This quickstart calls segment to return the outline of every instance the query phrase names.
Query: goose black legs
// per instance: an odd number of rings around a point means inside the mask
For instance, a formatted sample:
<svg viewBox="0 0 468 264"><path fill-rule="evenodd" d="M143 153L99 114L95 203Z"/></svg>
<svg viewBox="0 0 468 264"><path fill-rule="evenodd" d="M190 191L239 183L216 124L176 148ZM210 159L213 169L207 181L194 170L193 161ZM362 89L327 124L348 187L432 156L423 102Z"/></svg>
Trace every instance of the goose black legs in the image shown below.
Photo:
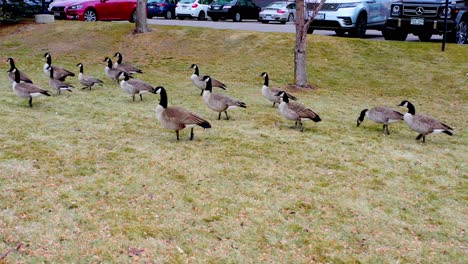
<svg viewBox="0 0 468 264"><path fill-rule="evenodd" d="M419 134L416 139L416 140L420 140L422 137L422 143L425 143L425 136L423 134Z"/></svg>
<svg viewBox="0 0 468 264"><path fill-rule="evenodd" d="M176 130L176 136L178 142L179 140L179 132L180 131Z"/></svg>
<svg viewBox="0 0 468 264"><path fill-rule="evenodd" d="M221 112L219 112L218 120L222 119L221 118Z"/></svg>
<svg viewBox="0 0 468 264"><path fill-rule="evenodd" d="M32 105L32 97L29 97L29 105L32 109L33 106Z"/></svg>
<svg viewBox="0 0 468 264"><path fill-rule="evenodd" d="M386 125L385 123L383 126L383 133L386 133L388 136L390 133L388 127L387 123Z"/></svg>
<svg viewBox="0 0 468 264"><path fill-rule="evenodd" d="M191 128L190 139L191 140L193 140L194 136L193 128Z"/></svg>
<svg viewBox="0 0 468 264"><path fill-rule="evenodd" d="M272 106L274 109L276 102L273 102L273 106Z"/></svg>
<svg viewBox="0 0 468 264"><path fill-rule="evenodd" d="M142 100L143 102L142 94L139 94L141 102Z"/></svg>
<svg viewBox="0 0 468 264"><path fill-rule="evenodd" d="M226 115L226 119L229 120L229 117L227 111L224 111L225 115Z"/></svg>
<svg viewBox="0 0 468 264"><path fill-rule="evenodd" d="M203 94L204 90L202 88L200 95L201 97Z"/></svg>

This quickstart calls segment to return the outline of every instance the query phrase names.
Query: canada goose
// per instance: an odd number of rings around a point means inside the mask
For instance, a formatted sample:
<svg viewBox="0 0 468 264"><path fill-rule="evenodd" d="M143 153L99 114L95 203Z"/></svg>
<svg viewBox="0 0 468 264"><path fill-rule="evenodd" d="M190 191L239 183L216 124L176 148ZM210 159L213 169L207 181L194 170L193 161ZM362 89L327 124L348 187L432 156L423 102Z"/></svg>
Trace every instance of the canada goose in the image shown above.
<svg viewBox="0 0 468 264"><path fill-rule="evenodd" d="M397 122L401 120L403 120L403 114L390 108L386 107L375 107L370 109L365 109L361 111L360 115L357 119L357 126L359 127L362 122L363 122L365 117L366 117L375 122L381 124L383 124L383 132L385 133L386 132L389 136L388 124L391 123Z"/></svg>
<svg viewBox="0 0 468 264"><path fill-rule="evenodd" d="M28 83L20 83L20 73L16 68L12 70L15 75L15 80L12 85L14 91L16 95L22 98L29 98L29 106L32 107L32 98L35 97L43 95L48 96L50 96L49 92L40 88L37 85Z"/></svg>
<svg viewBox="0 0 468 264"><path fill-rule="evenodd" d="M168 107L167 95L166 90L161 86L152 89L152 93L156 93L160 94L160 101L156 108L156 116L159 121L163 127L177 131L176 132L177 141L179 138L179 131L187 127L191 128L190 140L193 140L194 136L193 128L196 126L199 126L205 129L211 128L210 123L194 113L185 109L178 107Z"/></svg>
<svg viewBox="0 0 468 264"><path fill-rule="evenodd" d="M137 79L129 79L132 78L128 73L124 72L120 72L118 76L118 80L119 79L123 77L123 80L120 81L120 85L123 90L132 96L133 101L135 101L135 94L139 94L141 101L143 101L142 94L149 92L151 92L154 88L154 87L147 83L141 80Z"/></svg>
<svg viewBox="0 0 468 264"><path fill-rule="evenodd" d="M294 102L289 102L289 96L284 92L279 92L278 96L280 96L280 103L278 109L281 115L287 119L295 121L295 128L299 122L302 133L303 127L302 121L307 119L311 119L315 122L320 122L321 118L312 110L307 108L301 104Z"/></svg>
<svg viewBox="0 0 468 264"><path fill-rule="evenodd" d="M212 79L208 76L204 76L202 80L206 82L206 87L203 93L203 98L208 107L213 110L219 113L218 120L220 120L222 111L224 112L228 121L229 117L227 113L227 110L239 107L246 108L246 104L236 99L230 97L226 95L220 94L212 93Z"/></svg>
<svg viewBox="0 0 468 264"><path fill-rule="evenodd" d="M13 70L16 69L20 72L20 82L31 83L33 83L31 79L24 73L16 68L15 63L13 58L8 58L6 62L10 64L10 69L6 72L8 72L8 77L11 82L14 82L15 80L15 73L13 73Z"/></svg>
<svg viewBox="0 0 468 264"><path fill-rule="evenodd" d="M105 73L107 77L111 79L117 84L118 82L118 77L120 72L122 71L126 72L124 70L116 69L118 68L113 68L112 60L108 57L105 57L104 62L107 62L107 66L105 68Z"/></svg>
<svg viewBox="0 0 468 264"><path fill-rule="evenodd" d="M44 72L48 78L50 75L50 70L49 72L50 67L52 67L54 72L54 79L60 80L61 81L65 81L66 77L70 76L71 77L75 76L76 75L72 72L57 66L52 66L52 59L50 54L49 53L45 53L44 56L46 58L46 62L43 67Z"/></svg>
<svg viewBox="0 0 468 264"><path fill-rule="evenodd" d="M132 65L127 63L123 63L123 57L121 53L117 52L118 53L115 53L114 57L118 57L117 61L114 63L113 67L129 73L143 73L143 71L141 69L137 68Z"/></svg>
<svg viewBox="0 0 468 264"><path fill-rule="evenodd" d="M56 91L58 95L61 94L61 91L64 90L71 92L72 92L71 88L75 88L72 85L65 83L62 81L53 78L54 74L54 69L55 68L51 67L49 69L50 74L49 79L49 85L56 90Z"/></svg>
<svg viewBox="0 0 468 264"><path fill-rule="evenodd" d="M85 86L82 89L90 88L88 89L91 90L91 87L95 84L102 85L103 81L94 77L88 75L84 75L83 67L84 69L84 67L82 63L79 63L75 66L79 67L78 81L81 82L79 83Z"/></svg>
<svg viewBox="0 0 468 264"><path fill-rule="evenodd" d="M269 77L268 73L264 72L260 75L264 78L264 83L262 87L262 95L267 99L272 102L273 102L273 106L274 108L276 103L280 104L280 98L277 94L284 91L278 88L269 87ZM288 97L293 100L297 100L297 98L288 93L285 92Z"/></svg>
<svg viewBox="0 0 468 264"><path fill-rule="evenodd" d="M413 104L406 100L404 100L397 106L405 106L408 108L408 112L404 114L403 118L406 124L413 130L419 133L416 140L420 140L422 137L422 141L424 144L426 135L433 133L444 133L452 137L453 133L448 130L453 130L452 128L445 124L430 116L418 114L415 114L415 108Z"/></svg>
<svg viewBox="0 0 468 264"><path fill-rule="evenodd" d="M192 74L190 78L193 84L200 89L201 89L201 93L200 96L202 95L206 87L206 83L203 79L203 77L199 76L199 68L197 64L193 64L189 67L194 69L194 73ZM226 85L217 80L213 78L211 78L212 87L217 87L225 90L227 89Z"/></svg>

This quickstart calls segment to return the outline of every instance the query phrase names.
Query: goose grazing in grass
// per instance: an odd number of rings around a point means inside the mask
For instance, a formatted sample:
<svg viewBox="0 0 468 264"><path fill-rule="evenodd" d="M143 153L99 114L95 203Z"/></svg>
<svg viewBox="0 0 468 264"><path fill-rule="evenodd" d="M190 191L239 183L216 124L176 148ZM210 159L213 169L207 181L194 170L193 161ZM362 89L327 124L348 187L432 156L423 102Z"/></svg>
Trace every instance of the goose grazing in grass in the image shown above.
<svg viewBox="0 0 468 264"><path fill-rule="evenodd" d="M40 87L34 84L26 83L21 83L20 77L20 73L17 69L13 69L13 71L12 71L15 75L15 80L12 85L14 93L18 96L22 98L29 98L28 102L30 107L32 107L32 98L35 97L43 95L48 96L50 96L49 92L40 88Z"/></svg>
<svg viewBox="0 0 468 264"><path fill-rule="evenodd" d="M56 90L57 95L61 94L62 89L64 91L72 92L72 88L74 88L73 86L69 84L59 80L53 78L54 74L54 68L51 67L48 69L50 74L49 79L49 84L52 88Z"/></svg>
<svg viewBox="0 0 468 264"><path fill-rule="evenodd" d="M175 130L177 139L178 142L179 138L179 131L187 127L191 128L190 140L193 140L194 136L193 128L196 126L199 126L205 129L211 128L210 123L196 114L192 112L182 108L178 107L168 107L168 103L166 90L162 86L158 86L152 90L152 93L160 94L160 101L156 108L156 116L159 121L163 127L170 129Z"/></svg>
<svg viewBox="0 0 468 264"><path fill-rule="evenodd" d="M105 68L105 72L106 76L112 80L117 84L118 82L118 77L120 73L120 72L124 71L125 72L124 70L116 69L118 68L113 68L112 60L108 57L105 57L104 62L107 62L107 66Z"/></svg>
<svg viewBox="0 0 468 264"><path fill-rule="evenodd" d="M212 93L212 79L208 76L204 76L202 80L206 82L206 87L203 93L203 98L208 107L213 110L219 113L218 120L222 119L221 118L221 113L224 112L228 121L229 117L226 111L232 109L239 107L246 108L246 104L236 99L230 97L226 95L220 94Z"/></svg>
<svg viewBox="0 0 468 264"><path fill-rule="evenodd" d="M15 69L20 72L20 82L31 83L33 83L31 79L24 73L16 68L15 63L13 58L8 58L6 62L10 64L10 69L6 72L8 72L8 77L11 82L14 82L15 80L15 73L12 71Z"/></svg>
<svg viewBox="0 0 468 264"><path fill-rule="evenodd" d="M273 106L274 108L276 103L280 104L280 98L277 94L281 93L279 92L283 92L292 100L297 100L297 98L288 93L278 88L270 87L269 86L269 76L267 72L263 72L260 76L264 78L264 83L262 87L262 95L267 99L272 102L273 102Z"/></svg>
<svg viewBox="0 0 468 264"><path fill-rule="evenodd" d="M90 88L88 89L91 90L92 86L96 85L94 84L102 85L103 81L92 76L86 75L84 75L84 67L82 63L79 63L75 66L79 67L79 71L78 78L79 83L83 85L84 86L82 89Z"/></svg>
<svg viewBox="0 0 468 264"><path fill-rule="evenodd" d="M322 118L312 110L306 107L301 104L294 102L289 102L289 96L284 92L279 92L278 95L280 98L280 102L278 110L282 116L289 120L295 121L295 129L299 122L300 128L303 133L303 126L302 121L309 119L313 120L315 122L320 122Z"/></svg>
<svg viewBox="0 0 468 264"><path fill-rule="evenodd" d="M408 112L404 114L403 118L406 124L413 130L419 133L416 140L420 140L422 137L422 141L424 144L426 135L434 133L444 133L452 137L453 133L448 130L453 130L452 128L445 124L430 116L418 114L415 113L415 108L413 104L406 100L404 100L397 106L404 106L408 108Z"/></svg>
<svg viewBox="0 0 468 264"><path fill-rule="evenodd" d="M49 53L45 53L44 56L46 59L46 63L45 63L43 68L44 72L48 78L50 75L50 68L53 68L54 75L53 78L61 81L65 81L66 77L70 76L71 77L75 76L76 75L72 72L63 68L55 66L52 66L52 59L50 54Z"/></svg>
<svg viewBox="0 0 468 264"><path fill-rule="evenodd" d="M192 74L190 78L193 84L200 89L201 89L201 93L200 96L202 95L206 87L206 83L203 79L203 77L199 76L199 68L197 64L193 64L189 67L193 69L194 69L194 73ZM212 87L217 87L222 89L225 90L227 89L226 85L219 81L215 79L211 78Z"/></svg>
<svg viewBox="0 0 468 264"><path fill-rule="evenodd" d="M120 85L123 90L132 96L133 101L135 101L135 94L139 94L141 101L143 101L142 94L150 92L155 88L153 86L141 80L137 79L129 79L132 78L128 73L124 72L120 72L118 77L119 81L122 77L124 79L120 81Z"/></svg>
<svg viewBox="0 0 468 264"><path fill-rule="evenodd" d="M115 53L114 57L118 57L117 61L114 63L113 67L121 70L131 74L136 73L142 73L144 72L140 69L132 65L127 63L123 63L123 57L121 53L120 52L116 52L118 53Z"/></svg>
<svg viewBox="0 0 468 264"><path fill-rule="evenodd" d="M389 135L390 133L388 128L388 124L391 123L397 122L403 120L403 114L390 108L386 107L375 107L370 109L365 109L361 111L360 115L357 119L357 126L359 127L362 122L363 122L365 117L379 124L383 124L383 132Z"/></svg>

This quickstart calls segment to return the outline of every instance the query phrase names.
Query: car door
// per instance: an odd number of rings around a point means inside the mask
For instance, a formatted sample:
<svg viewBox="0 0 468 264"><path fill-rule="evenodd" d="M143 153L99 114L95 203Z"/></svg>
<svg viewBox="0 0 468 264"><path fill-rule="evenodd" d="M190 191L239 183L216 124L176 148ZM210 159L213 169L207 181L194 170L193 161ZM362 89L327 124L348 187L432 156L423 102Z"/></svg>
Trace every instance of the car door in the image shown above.
<svg viewBox="0 0 468 264"><path fill-rule="evenodd" d="M288 9L290 14L293 14L294 20L296 17L296 4L294 3L292 3L288 5L287 8Z"/></svg>
<svg viewBox="0 0 468 264"><path fill-rule="evenodd" d="M369 0L367 1L366 1L368 13L367 23L370 24L374 24L379 22L382 18L380 14L381 13L381 9L380 7L383 0Z"/></svg>
<svg viewBox="0 0 468 264"><path fill-rule="evenodd" d="M128 19L130 18L130 14L128 10L130 8L129 6L130 2L127 0L101 0L101 3L96 7L98 14L99 19L102 20L109 20ZM125 14L129 13L127 18Z"/></svg>

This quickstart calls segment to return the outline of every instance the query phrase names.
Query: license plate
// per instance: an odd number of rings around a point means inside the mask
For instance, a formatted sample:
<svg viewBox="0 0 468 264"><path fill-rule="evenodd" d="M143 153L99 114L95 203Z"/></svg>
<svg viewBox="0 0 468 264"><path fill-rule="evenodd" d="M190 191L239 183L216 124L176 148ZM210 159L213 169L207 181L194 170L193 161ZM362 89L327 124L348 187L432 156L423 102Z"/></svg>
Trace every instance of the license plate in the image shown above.
<svg viewBox="0 0 468 264"><path fill-rule="evenodd" d="M187 6L182 6L182 9L187 9Z"/></svg>
<svg viewBox="0 0 468 264"><path fill-rule="evenodd" d="M422 18L413 18L410 20L410 24L413 25L424 25L424 19Z"/></svg>
<svg viewBox="0 0 468 264"><path fill-rule="evenodd" d="M318 13L315 18L317 20L325 20L325 14L323 13Z"/></svg>
<svg viewBox="0 0 468 264"><path fill-rule="evenodd" d="M54 12L54 16L58 16L57 17L61 16L60 12Z"/></svg>

